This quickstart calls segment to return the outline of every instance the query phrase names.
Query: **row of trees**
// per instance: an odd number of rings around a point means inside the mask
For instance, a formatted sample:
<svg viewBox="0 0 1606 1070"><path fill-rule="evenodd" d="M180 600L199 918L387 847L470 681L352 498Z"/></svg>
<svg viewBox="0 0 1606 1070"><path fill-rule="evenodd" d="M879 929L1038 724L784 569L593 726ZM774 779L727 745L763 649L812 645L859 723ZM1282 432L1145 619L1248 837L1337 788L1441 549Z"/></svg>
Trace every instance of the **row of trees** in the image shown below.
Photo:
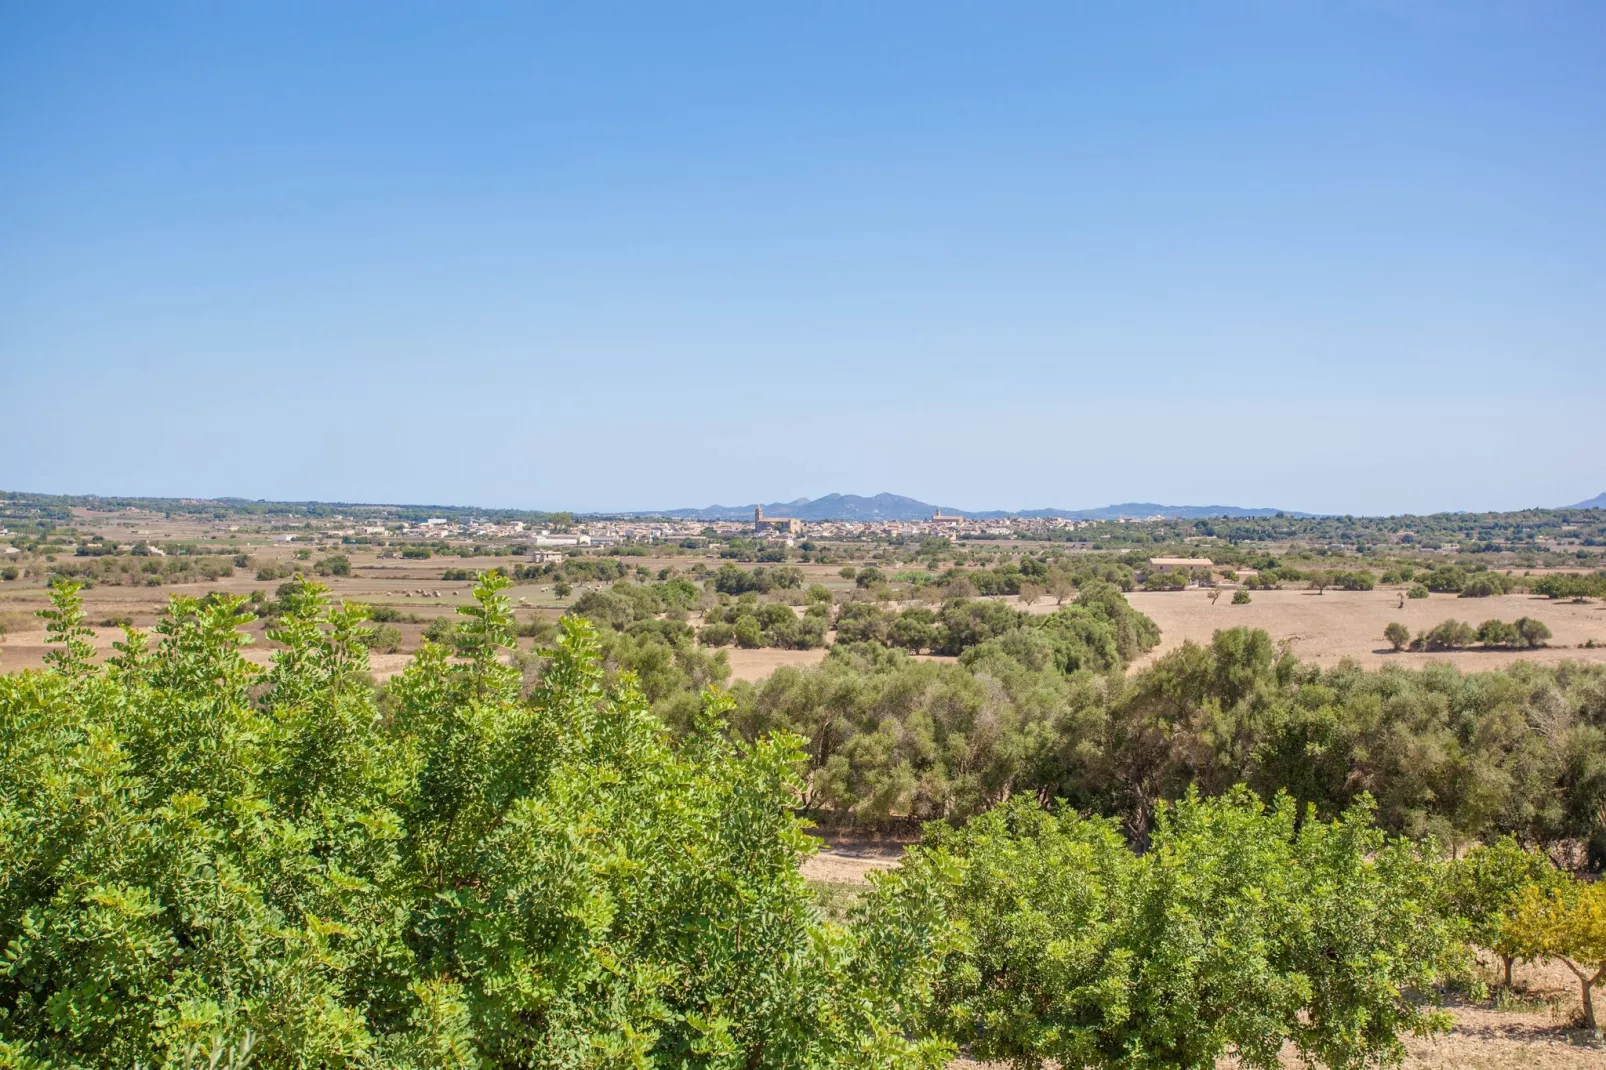
<svg viewBox="0 0 1606 1070"><path fill-rule="evenodd" d="M1522 617L1513 622L1506 622L1495 619L1486 620L1475 629L1465 622L1449 619L1413 636L1406 626L1398 622L1390 622L1385 628L1384 637L1396 651L1408 649L1414 651L1444 651L1464 648L1476 642L1490 649L1526 649L1543 647L1552 636L1551 628L1535 618Z"/></svg>
<svg viewBox="0 0 1606 1070"><path fill-rule="evenodd" d="M1606 980L1606 883L1584 883L1568 877L1545 856L1524 849L1508 836L1487 844L1480 844L1448 867L1446 885L1450 913L1464 920L1476 945L1494 952L1502 962L1504 986L1511 988L1514 963L1548 958L1560 962L1572 972L1580 984L1583 1024L1592 1031L1598 1028L1592 990Z"/></svg>
<svg viewBox="0 0 1606 1070"><path fill-rule="evenodd" d="M249 559L243 555L187 556L95 556L55 562L46 565L51 576L72 580L88 588L97 585L118 586L156 586L214 581L232 576L236 567L246 567Z"/></svg>
<svg viewBox="0 0 1606 1070"><path fill-rule="evenodd" d="M747 741L739 707L710 692L669 733L634 675L609 677L599 634L572 616L529 693L509 664L513 612L490 573L461 612L459 663L431 644L381 696L367 683L361 609L328 607L318 586L299 582L272 633L282 648L265 671L241 657L243 600L175 598L152 647L133 630L98 669L72 588L58 587L49 627L58 645L47 670L0 676L0 1062L14 1067L176 1065L224 1047L265 1067L432 1067L933 1068L965 1044L978 1056L1086 1067L1211 1067L1222 1054L1271 1070L1285 1044L1330 1067L1367 1065L1399 1055L1398 1033L1442 1024L1421 996L1456 961L1469 923L1455 912L1449 870L1431 853L1377 831L1366 798L1327 821L1284 794L1268 807L1246 787L1155 806L1142 854L1129 850L1121 823L1015 798L956 829L939 828L840 925L822 918L796 868L811 843L789 808L807 788L803 739L781 730ZM1254 688L1239 658L1211 668L1220 695ZM1574 933L1574 918L1553 913L1534 930ZM870 645L858 656L899 657Z"/></svg>
<svg viewBox="0 0 1606 1070"><path fill-rule="evenodd" d="M1377 801L1377 820L1388 831L1460 845L1509 833L1563 857L1580 844L1595 869L1606 864L1606 667L1576 664L1548 667L1527 663L1467 674L1447 665L1366 671L1349 663L1325 670L1278 651L1264 631L1234 628L1220 631L1207 647L1187 643L1138 673L1063 672L1046 637L1024 629L970 649L956 665L914 661L876 644L838 644L816 669L783 668L758 683L733 685L733 726L746 740L784 729L808 739L808 804L838 818L872 823L895 815L962 818L1016 795L1065 800L1079 810L1120 818L1129 834L1142 842L1162 801L1180 798L1192 784L1212 796L1243 782L1267 800L1282 790L1327 817L1341 813L1366 793Z"/></svg>

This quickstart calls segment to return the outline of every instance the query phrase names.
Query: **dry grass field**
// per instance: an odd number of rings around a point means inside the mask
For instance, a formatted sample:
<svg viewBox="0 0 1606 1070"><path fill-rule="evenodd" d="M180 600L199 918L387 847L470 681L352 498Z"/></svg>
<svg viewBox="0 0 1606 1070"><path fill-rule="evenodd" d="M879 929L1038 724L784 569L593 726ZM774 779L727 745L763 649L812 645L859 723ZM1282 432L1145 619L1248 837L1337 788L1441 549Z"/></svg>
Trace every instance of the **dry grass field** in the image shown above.
<svg viewBox="0 0 1606 1070"><path fill-rule="evenodd" d="M1232 605L1229 590L1213 605L1203 590L1129 593L1130 604L1156 621L1162 631L1161 645L1137 664L1146 664L1187 640L1207 644L1215 630L1237 626L1265 629L1276 642L1286 642L1296 656L1329 668L1347 657L1370 669L1389 664L1416 668L1433 661L1452 663L1465 670L1496 668L1517 660L1551 664L1565 660L1606 662L1606 603L1593 599L1583 605L1520 594L1481 598L1436 594L1424 599L1403 599L1397 589L1351 592L1330 590L1322 594L1305 590L1254 591L1249 605ZM1399 620L1414 633L1452 617L1475 626L1491 617L1509 621L1525 616L1543 621L1554 632L1550 647L1530 651L1472 650L1432 653L1394 653L1383 638L1385 625ZM1592 638L1598 645L1591 650L1578 647Z"/></svg>

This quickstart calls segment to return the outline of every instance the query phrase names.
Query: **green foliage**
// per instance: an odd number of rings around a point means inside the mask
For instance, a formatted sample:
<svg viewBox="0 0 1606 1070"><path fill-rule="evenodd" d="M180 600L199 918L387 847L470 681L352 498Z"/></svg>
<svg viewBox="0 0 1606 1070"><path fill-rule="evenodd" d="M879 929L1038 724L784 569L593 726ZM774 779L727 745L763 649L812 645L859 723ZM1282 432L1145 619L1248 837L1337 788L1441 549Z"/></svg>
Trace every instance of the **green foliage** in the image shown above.
<svg viewBox="0 0 1606 1070"><path fill-rule="evenodd" d="M1231 600L1231 604L1236 605L1250 604L1252 600L1250 593L1246 590L1240 589L1235 591Z"/></svg>
<svg viewBox="0 0 1606 1070"><path fill-rule="evenodd" d="M824 645L829 618L829 609L817 601L801 619L787 604L761 603L750 592L728 605L711 607L704 616L705 623L698 636L705 646L724 646L733 642L745 648L776 647L787 649L814 649Z"/></svg>
<svg viewBox="0 0 1606 1070"><path fill-rule="evenodd" d="M432 551L427 546L413 545L409 545L402 548L401 553L401 558L412 560L426 560L432 557Z"/></svg>
<svg viewBox="0 0 1606 1070"><path fill-rule="evenodd" d="M1592 574L1553 574L1544 576L1533 584L1532 590L1536 593L1555 599L1567 598L1571 599L1593 597L1606 599L1606 569Z"/></svg>
<svg viewBox="0 0 1606 1070"><path fill-rule="evenodd" d="M944 960L935 1019L942 1032L968 1040L976 1057L1035 1067L1047 1059L1068 1067L1175 1068L1204 1070L1230 1052L1248 1067L1276 1068L1284 1044L1330 1067L1356 1067L1401 1059L1400 1032L1442 1029L1443 1019L1415 999L1456 956L1458 931L1437 909L1436 868L1400 841L1388 841L1372 827L1369 807L1359 806L1330 824L1305 815L1285 795L1269 810L1242 788L1224 798L1203 801L1192 795L1161 812L1148 852L1130 853L1113 824L1064 810L1051 815L1022 800L994 810L957 831L933 826L925 843L872 893L871 907L905 880L926 881L953 873L949 902L966 938Z"/></svg>
<svg viewBox="0 0 1606 1070"><path fill-rule="evenodd" d="M494 573L482 580L460 630L469 659L454 665L429 646L389 688L383 717L368 684L361 609L330 609L319 586L298 582L271 635L285 647L264 672L240 656L244 599L174 599L152 650L133 632L104 669L89 668L73 590L58 587L51 627L64 647L49 670L0 676L0 1032L8 1065L80 1067L180 1066L209 1049L261 1067L940 1067L950 1050L937 1041L913 1041L908 1010L922 1005L945 927L932 892L917 888L848 929L822 921L796 865L811 844L790 812L801 742L785 735L736 746L721 732L722 700L710 695L680 744L673 743L629 674L607 683L594 629L570 616L535 694L521 700L518 673L501 662L512 616Z"/></svg>
<svg viewBox="0 0 1606 1070"><path fill-rule="evenodd" d="M349 558L345 555L333 555L316 562L313 567L315 574L321 576L351 576L351 566Z"/></svg>
<svg viewBox="0 0 1606 1070"><path fill-rule="evenodd" d="M383 624L369 630L363 641L370 650L385 653L395 653L399 651L403 640L400 630L389 624Z"/></svg>
<svg viewBox="0 0 1606 1070"><path fill-rule="evenodd" d="M1502 960L1506 987L1512 986L1512 964L1525 950L1510 922L1513 914L1529 888L1549 889L1561 886L1562 875L1546 856L1523 848L1507 835L1487 845L1474 846L1466 855L1450 864L1447 875L1447 894L1452 912L1468 922L1470 936L1475 943L1496 953Z"/></svg>
<svg viewBox="0 0 1606 1070"><path fill-rule="evenodd" d="M1460 593L1466 582L1466 574L1461 568L1451 565L1445 565L1434 569L1421 578L1421 582L1429 591L1439 593Z"/></svg>
<svg viewBox="0 0 1606 1070"><path fill-rule="evenodd" d="M1439 651L1460 649L1476 641L1488 648L1530 648L1544 646L1552 632L1544 623L1531 618L1524 617L1510 623L1493 619L1485 621L1475 631L1469 624L1451 619L1444 621L1412 640L1409 647L1413 650Z"/></svg>
<svg viewBox="0 0 1606 1070"><path fill-rule="evenodd" d="M1511 589L1511 580L1503 573L1485 571L1475 573L1469 577L1459 592L1459 597L1465 598L1494 596L1508 593Z"/></svg>
<svg viewBox="0 0 1606 1070"><path fill-rule="evenodd" d="M1454 619L1447 619L1413 639L1410 645L1412 650L1440 651L1455 650L1469 645L1476 640L1477 635L1470 625Z"/></svg>
<svg viewBox="0 0 1606 1070"><path fill-rule="evenodd" d="M1424 599L1429 597L1430 593L1429 589L1425 585L1418 584L1411 587L1407 592L1407 597L1411 599Z"/></svg>
<svg viewBox="0 0 1606 1070"><path fill-rule="evenodd" d="M1187 585L1189 576L1183 571L1169 571L1158 569L1153 569L1144 576L1143 584L1144 590L1157 591L1170 591L1183 590Z"/></svg>
<svg viewBox="0 0 1606 1070"><path fill-rule="evenodd" d="M750 570L743 569L736 565L727 562L714 574L713 581L715 590L721 593L736 595L748 592L763 593L778 589L799 589L802 584L802 570L792 566L785 566L770 568L760 566Z"/></svg>
<svg viewBox="0 0 1606 1070"><path fill-rule="evenodd" d="M1393 650L1401 651L1409 644L1411 637L1409 629L1403 624L1399 622L1390 622L1384 629L1384 639L1389 642Z"/></svg>
<svg viewBox="0 0 1606 1070"><path fill-rule="evenodd" d="M1564 882L1529 886L1524 889L1505 927L1518 954L1527 959L1548 958L1562 962L1576 977L1580 986L1584 1028L1598 1030L1592 990L1606 981L1606 883Z"/></svg>

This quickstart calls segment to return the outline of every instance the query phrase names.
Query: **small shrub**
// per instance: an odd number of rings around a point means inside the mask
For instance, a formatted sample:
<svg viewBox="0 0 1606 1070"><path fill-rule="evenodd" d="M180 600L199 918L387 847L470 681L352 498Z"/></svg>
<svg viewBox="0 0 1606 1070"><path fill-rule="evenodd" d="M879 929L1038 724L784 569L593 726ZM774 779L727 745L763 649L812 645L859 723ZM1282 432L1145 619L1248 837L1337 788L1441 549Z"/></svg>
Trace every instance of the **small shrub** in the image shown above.
<svg viewBox="0 0 1606 1070"><path fill-rule="evenodd" d="M1248 591L1240 589L1234 592L1231 604L1238 605L1249 604L1251 601L1251 597Z"/></svg>
<svg viewBox="0 0 1606 1070"><path fill-rule="evenodd" d="M1417 584L1409 589L1406 596L1411 599L1424 599L1430 596L1428 588L1420 584Z"/></svg>
<svg viewBox="0 0 1606 1070"><path fill-rule="evenodd" d="M731 625L721 622L715 622L703 626L698 633L698 640L703 646L715 647L730 646L735 640L735 630Z"/></svg>
<svg viewBox="0 0 1606 1070"><path fill-rule="evenodd" d="M763 645L763 637L762 628L759 622L755 617L743 616L736 623L734 629L734 638L738 646L747 649L757 648Z"/></svg>
<svg viewBox="0 0 1606 1070"><path fill-rule="evenodd" d="M1468 598L1502 595L1508 592L1510 584L1508 579L1501 573L1489 572L1480 572L1469 578L1459 593L1459 597Z"/></svg>
<svg viewBox="0 0 1606 1070"><path fill-rule="evenodd" d="M399 651L402 641L402 635L399 629L389 624L383 624L370 630L364 637L363 642L371 650L386 653L395 653Z"/></svg>

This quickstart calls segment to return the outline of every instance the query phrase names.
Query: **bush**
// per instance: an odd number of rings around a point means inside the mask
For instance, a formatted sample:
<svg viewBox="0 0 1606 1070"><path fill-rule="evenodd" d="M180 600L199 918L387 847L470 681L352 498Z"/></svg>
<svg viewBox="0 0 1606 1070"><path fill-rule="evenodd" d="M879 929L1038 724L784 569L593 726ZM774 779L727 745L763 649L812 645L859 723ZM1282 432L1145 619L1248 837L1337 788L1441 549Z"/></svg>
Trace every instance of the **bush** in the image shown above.
<svg viewBox="0 0 1606 1070"><path fill-rule="evenodd" d="M594 630L571 617L539 688L523 702L518 673L496 658L510 643L511 607L485 582L464 619L473 659L454 666L429 649L388 686L384 717L370 688L353 685L367 667L359 613L328 608L317 586L296 590L275 634L285 647L266 673L255 673L238 652L241 599L175 599L154 650L134 643L104 669L91 665L73 596L57 600L59 652L47 671L0 676L0 941L7 949L0 987L8 1065L104 1067L193 1065L185 1052L251 1038L263 1070L297 1067L636 1066L941 1067L952 1048L911 1037L947 923L918 887L847 928L822 921L796 865L812 844L791 812L802 742L788 735L739 747L725 742L719 699L699 708L690 737L674 744L633 686L607 687Z"/></svg>
<svg viewBox="0 0 1606 1070"><path fill-rule="evenodd" d="M1543 647L1552 636L1552 632L1543 622L1527 617L1517 619L1514 626L1523 644L1529 647Z"/></svg>
<svg viewBox="0 0 1606 1070"><path fill-rule="evenodd" d="M350 559L344 555L334 555L317 561L313 567L315 573L320 576L349 576L351 572Z"/></svg>
<svg viewBox="0 0 1606 1070"><path fill-rule="evenodd" d="M1479 643L1486 646L1514 646L1520 639L1520 635L1515 625L1506 623L1499 620L1492 619L1484 622L1477 629L1476 637Z"/></svg>
<svg viewBox="0 0 1606 1070"><path fill-rule="evenodd" d="M383 624L368 631L364 639L364 644L371 650L387 653L395 653L399 651L403 638L399 629L389 624Z"/></svg>
<svg viewBox="0 0 1606 1070"><path fill-rule="evenodd" d="M423 560L428 559L433 555L429 548L424 546L410 545L402 548L401 553L401 557L405 559L416 560Z"/></svg>
<svg viewBox="0 0 1606 1070"><path fill-rule="evenodd" d="M1459 597L1465 598L1494 596L1506 594L1510 588L1510 581L1504 574L1493 572L1479 572L1472 575L1459 592Z"/></svg>
<svg viewBox="0 0 1606 1070"><path fill-rule="evenodd" d="M743 616L738 619L734 627L734 638L737 646L749 649L761 647L763 643L763 635L761 625L755 617L749 616Z"/></svg>
<svg viewBox="0 0 1606 1070"><path fill-rule="evenodd" d="M1212 1068L1230 1050L1246 1065L1276 1067L1280 1049L1289 1044L1304 1058L1333 1066L1386 1064L1404 1055L1397 1032L1443 1030L1446 1019L1411 999L1457 958L1459 931L1434 910L1438 875L1407 843L1385 840L1364 803L1329 824L1305 814L1285 795L1270 810L1241 786L1224 797L1203 802L1193 795L1161 813L1147 852L1130 852L1112 821L1082 817L1068 809L1049 815L1031 801L1014 800L956 830L933 824L924 843L869 896L872 911L908 886L946 885L950 908L968 936L944 961L938 1028L970 1043L973 1057L1024 1066Z"/></svg>
<svg viewBox="0 0 1606 1070"><path fill-rule="evenodd" d="M15 566L6 566L0 569L0 581L13 581L17 579L19 575L19 569Z"/></svg>
<svg viewBox="0 0 1606 1070"><path fill-rule="evenodd" d="M1411 637L1409 629L1403 624L1398 622L1391 622L1386 627L1384 633L1385 640L1389 642L1395 651L1401 651L1409 644Z"/></svg>
<svg viewBox="0 0 1606 1070"><path fill-rule="evenodd" d="M1411 649L1416 650L1438 651L1459 649L1468 645L1477 639L1477 635L1471 627L1463 622L1452 619L1448 619L1436 625L1426 633L1418 635L1411 643Z"/></svg>
<svg viewBox="0 0 1606 1070"><path fill-rule="evenodd" d="M1428 587L1418 584L1410 588L1407 593L1407 597L1411 599L1423 599L1428 598L1430 593Z"/></svg>
<svg viewBox="0 0 1606 1070"><path fill-rule="evenodd" d="M732 625L721 622L715 622L703 626L698 633L698 640L703 646L716 647L729 646L735 642L735 630Z"/></svg>
<svg viewBox="0 0 1606 1070"><path fill-rule="evenodd" d="M1338 571L1332 574L1332 585L1342 590L1357 591L1369 591L1375 589L1376 579L1370 571Z"/></svg>
<svg viewBox="0 0 1606 1070"><path fill-rule="evenodd" d="M1143 581L1144 590L1157 591L1171 591L1182 590L1186 587L1188 580L1187 574L1180 571L1164 571L1156 569L1146 574Z"/></svg>
<svg viewBox="0 0 1606 1070"><path fill-rule="evenodd" d="M1231 600L1231 604L1236 605L1251 604L1251 596L1247 590L1240 589L1235 591Z"/></svg>
<svg viewBox="0 0 1606 1070"><path fill-rule="evenodd" d="M1421 580L1429 591L1440 593L1459 593L1466 583L1466 573L1457 566L1442 566L1434 569Z"/></svg>
<svg viewBox="0 0 1606 1070"><path fill-rule="evenodd" d="M449 568L444 570L441 577L442 581L465 581L474 579L476 574L474 570L461 568Z"/></svg>
<svg viewBox="0 0 1606 1070"><path fill-rule="evenodd" d="M1533 584L1533 592L1554 599L1576 599L1592 597L1606 598L1606 570L1590 574L1555 574L1544 576Z"/></svg>

